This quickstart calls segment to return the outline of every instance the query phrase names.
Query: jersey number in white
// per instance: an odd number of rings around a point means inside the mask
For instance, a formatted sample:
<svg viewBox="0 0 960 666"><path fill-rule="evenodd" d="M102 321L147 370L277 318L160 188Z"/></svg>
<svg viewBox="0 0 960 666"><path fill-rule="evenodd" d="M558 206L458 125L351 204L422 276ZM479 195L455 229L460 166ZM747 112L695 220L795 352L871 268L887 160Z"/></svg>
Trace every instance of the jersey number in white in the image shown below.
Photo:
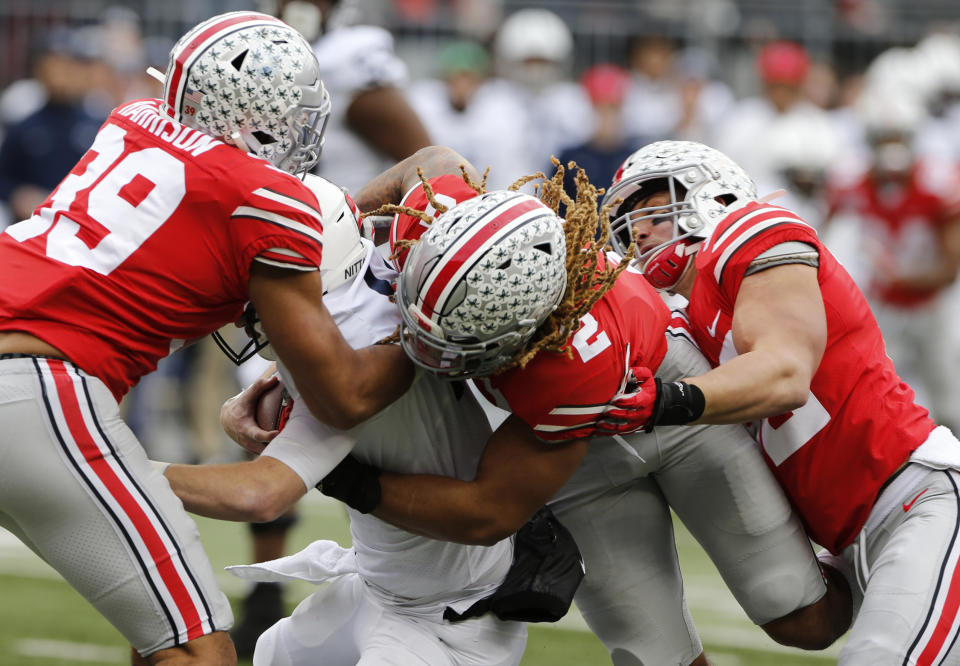
<svg viewBox="0 0 960 666"><path fill-rule="evenodd" d="M583 362L586 363L612 345L606 333L602 331L597 335L593 341L589 341L597 332L599 326L597 320L590 314L588 313L581 318L582 326L575 334L572 340L572 344L579 354Z"/></svg>
<svg viewBox="0 0 960 666"><path fill-rule="evenodd" d="M89 160L84 171L68 175L53 194L49 206L42 208L29 219L8 227L5 231L21 242L40 235L50 229L46 246L47 256L69 265L87 268L105 276L116 269L172 215L186 194L184 163L160 148L148 148L123 155L125 130L117 126L107 124L100 132L87 154ZM83 195L87 195L86 212L76 209L83 225L70 218L67 213Z"/></svg>

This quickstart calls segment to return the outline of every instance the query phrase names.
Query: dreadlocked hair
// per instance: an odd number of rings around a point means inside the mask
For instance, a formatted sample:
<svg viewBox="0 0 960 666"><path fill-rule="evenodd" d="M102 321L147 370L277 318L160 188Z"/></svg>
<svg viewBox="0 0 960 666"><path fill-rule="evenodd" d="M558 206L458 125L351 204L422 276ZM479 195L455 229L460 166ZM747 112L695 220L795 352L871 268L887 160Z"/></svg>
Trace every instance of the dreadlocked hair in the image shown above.
<svg viewBox="0 0 960 666"><path fill-rule="evenodd" d="M565 227L567 285L561 301L540 327L529 345L518 357L498 371L498 374L515 367L523 367L541 351L553 351L572 356L572 347L568 344L571 332L577 330L579 321L613 286L617 278L634 257L636 248L633 244L617 266L613 267L602 252L609 239L609 212L614 204L608 204L598 211L598 200L605 190L591 184L584 170L571 161L566 165L569 170L575 170L576 198L572 198L564 191L563 182L566 168L554 157L555 172L551 178L543 180L538 189L539 199L559 214L560 205L565 206ZM597 234L598 223L600 227L599 238Z"/></svg>

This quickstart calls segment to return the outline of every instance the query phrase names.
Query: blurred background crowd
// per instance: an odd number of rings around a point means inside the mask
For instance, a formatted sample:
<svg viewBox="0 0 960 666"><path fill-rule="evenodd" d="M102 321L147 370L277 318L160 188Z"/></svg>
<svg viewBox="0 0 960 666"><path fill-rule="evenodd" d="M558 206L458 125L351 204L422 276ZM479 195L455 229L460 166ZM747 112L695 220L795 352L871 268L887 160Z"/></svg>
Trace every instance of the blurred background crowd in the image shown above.
<svg viewBox="0 0 960 666"><path fill-rule="evenodd" d="M725 152L755 177L760 195L785 190L777 202L798 212L819 231L868 294L887 339L888 351L940 423L960 425L960 290L955 285L960 255L960 3L943 0L541 0L356 0L296 2L269 0L4 0L0 5L0 227L28 217L83 154L109 110L125 100L159 95L159 83L145 74L149 65L163 72L174 37L211 14L251 8L282 16L315 43L336 111L347 115L331 121L320 171L330 179L353 190L414 147L397 146L397 132L380 122L379 132L366 133L352 100L371 88L389 89L420 118L416 141L450 145L481 168L490 167L488 186L503 187L522 175L551 168L550 156L581 165L595 184L607 185L626 156L647 142L666 138L702 141ZM202 461L228 455L216 420L219 404L242 381L204 344L169 359L127 399L131 421L154 459Z"/></svg>

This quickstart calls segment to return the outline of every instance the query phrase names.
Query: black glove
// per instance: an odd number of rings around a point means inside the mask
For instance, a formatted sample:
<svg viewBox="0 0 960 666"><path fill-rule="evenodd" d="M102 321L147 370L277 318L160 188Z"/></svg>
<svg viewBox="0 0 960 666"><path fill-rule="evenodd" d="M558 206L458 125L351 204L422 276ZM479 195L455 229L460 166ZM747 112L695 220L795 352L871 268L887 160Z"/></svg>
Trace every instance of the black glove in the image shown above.
<svg viewBox="0 0 960 666"><path fill-rule="evenodd" d="M362 463L349 454L316 486L324 495L340 500L352 508L362 513L368 513L374 510L379 504L381 500L381 489L379 478L381 470L373 466Z"/></svg>

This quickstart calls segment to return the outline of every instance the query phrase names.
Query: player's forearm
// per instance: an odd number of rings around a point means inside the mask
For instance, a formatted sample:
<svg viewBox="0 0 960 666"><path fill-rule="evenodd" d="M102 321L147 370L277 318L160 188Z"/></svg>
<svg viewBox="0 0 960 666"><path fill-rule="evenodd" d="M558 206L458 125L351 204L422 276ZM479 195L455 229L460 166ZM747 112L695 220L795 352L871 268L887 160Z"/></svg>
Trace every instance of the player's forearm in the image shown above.
<svg viewBox="0 0 960 666"><path fill-rule="evenodd" d="M475 483L433 475L400 475L383 472L380 477L382 499L373 514L382 520L410 532L435 539L473 545L492 545L516 532L530 516L520 515L510 507L501 505L493 498L484 496Z"/></svg>
<svg viewBox="0 0 960 666"><path fill-rule="evenodd" d="M423 174L424 178L428 179L447 174L459 174L462 164L473 180L479 181L479 175L474 167L461 155L452 149L444 146L429 146L420 150L379 175L358 191L354 198L361 211L368 212L386 204L397 204L411 187L416 185L419 180L418 167Z"/></svg>
<svg viewBox="0 0 960 666"><path fill-rule="evenodd" d="M189 512L206 517L242 522L266 522L280 515L305 493L306 489L300 481L299 488L288 479L279 479L283 470L277 467L280 463L266 458L264 463L258 465L253 462L218 465L189 465L173 464L166 468L165 475L171 488Z"/></svg>
<svg viewBox="0 0 960 666"><path fill-rule="evenodd" d="M414 375L413 367L403 350L397 345L378 345L356 350L347 347L328 362L318 361L317 366L326 368L321 374L309 372L309 366L302 366L297 370L290 368L302 397L310 411L322 422L342 430L347 430L367 420L401 396L409 387ZM311 377L326 377L324 382L311 381Z"/></svg>
<svg viewBox="0 0 960 666"><path fill-rule="evenodd" d="M705 400L705 411L694 423L706 423L721 424L754 421L800 408L807 401L812 373L804 364L787 355L758 350L735 357L703 375L683 380L699 387L703 392Z"/></svg>

